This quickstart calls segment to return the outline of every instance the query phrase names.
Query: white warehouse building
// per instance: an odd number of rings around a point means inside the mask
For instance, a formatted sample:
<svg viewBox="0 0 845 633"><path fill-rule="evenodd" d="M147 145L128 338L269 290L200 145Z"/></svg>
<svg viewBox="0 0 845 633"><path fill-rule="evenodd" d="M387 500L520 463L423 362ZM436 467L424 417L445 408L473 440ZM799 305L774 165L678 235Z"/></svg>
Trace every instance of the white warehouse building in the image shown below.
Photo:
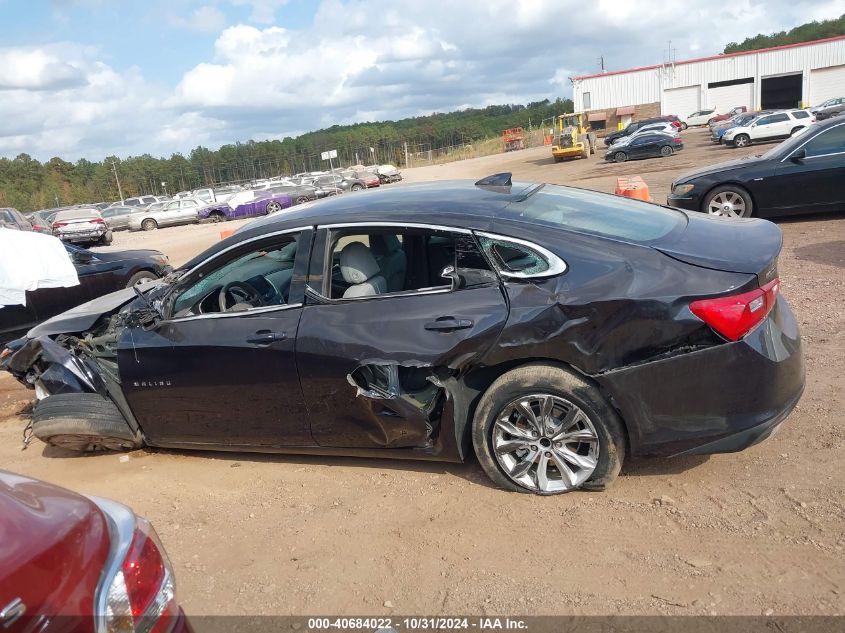
<svg viewBox="0 0 845 633"><path fill-rule="evenodd" d="M698 110L711 107L725 113L734 106L745 106L750 109L765 109L816 106L829 98L845 96L845 35L810 42L681 61L619 71L572 77L573 97L576 109L588 112L594 128L614 129L634 118L673 114L683 118Z"/></svg>

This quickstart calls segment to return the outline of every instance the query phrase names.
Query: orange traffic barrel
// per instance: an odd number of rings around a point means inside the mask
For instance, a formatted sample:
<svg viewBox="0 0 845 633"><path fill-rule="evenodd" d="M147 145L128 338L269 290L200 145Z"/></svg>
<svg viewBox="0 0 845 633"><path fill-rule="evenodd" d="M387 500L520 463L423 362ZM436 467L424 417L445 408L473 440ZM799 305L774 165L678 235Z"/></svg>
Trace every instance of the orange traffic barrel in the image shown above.
<svg viewBox="0 0 845 633"><path fill-rule="evenodd" d="M543 140L544 138L544 145L551 145L552 143L552 139L553 139L552 135L544 135Z"/></svg>
<svg viewBox="0 0 845 633"><path fill-rule="evenodd" d="M640 176L632 176L630 177L621 177L617 178L617 184L615 194L644 201L653 202L648 187Z"/></svg>
<svg viewBox="0 0 845 633"><path fill-rule="evenodd" d="M235 229L225 229L227 230L222 230L220 233L220 239L223 240L231 236L235 233Z"/></svg>

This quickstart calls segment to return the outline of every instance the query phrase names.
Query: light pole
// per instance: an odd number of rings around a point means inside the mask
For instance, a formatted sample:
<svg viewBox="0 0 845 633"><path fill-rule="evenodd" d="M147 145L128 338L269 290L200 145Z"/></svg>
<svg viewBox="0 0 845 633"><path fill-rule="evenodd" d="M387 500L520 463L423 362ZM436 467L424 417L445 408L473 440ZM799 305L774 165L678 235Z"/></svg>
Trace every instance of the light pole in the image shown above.
<svg viewBox="0 0 845 633"><path fill-rule="evenodd" d="M123 204L124 200L121 186L116 168L116 165L114 160L112 160L113 169L117 184L121 201L121 204Z"/></svg>
<svg viewBox="0 0 845 633"><path fill-rule="evenodd" d="M168 195L166 187L167 182L163 181L162 180L161 184L163 188L164 192L164 196L167 197Z"/></svg>

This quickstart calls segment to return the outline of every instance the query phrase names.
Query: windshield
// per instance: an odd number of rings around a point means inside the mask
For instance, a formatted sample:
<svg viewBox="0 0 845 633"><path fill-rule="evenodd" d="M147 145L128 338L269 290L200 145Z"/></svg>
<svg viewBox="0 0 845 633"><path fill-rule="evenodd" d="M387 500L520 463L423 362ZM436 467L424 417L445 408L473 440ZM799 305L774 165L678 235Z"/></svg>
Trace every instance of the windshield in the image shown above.
<svg viewBox="0 0 845 633"><path fill-rule="evenodd" d="M584 190L553 185L545 185L526 199L509 205L503 212L504 217L571 229L637 243L653 242L684 226L687 222L684 214L678 211L626 198Z"/></svg>

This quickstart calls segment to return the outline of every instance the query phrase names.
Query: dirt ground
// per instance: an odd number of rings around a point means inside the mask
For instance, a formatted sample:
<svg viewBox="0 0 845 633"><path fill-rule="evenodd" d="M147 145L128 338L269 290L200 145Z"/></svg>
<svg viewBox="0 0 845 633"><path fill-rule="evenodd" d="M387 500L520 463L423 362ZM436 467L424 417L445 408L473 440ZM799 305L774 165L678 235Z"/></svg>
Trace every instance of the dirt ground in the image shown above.
<svg viewBox="0 0 845 633"><path fill-rule="evenodd" d="M845 217L830 215L779 221L786 240L779 264L783 291L801 323L807 364L807 389L797 408L776 436L740 454L628 462L616 484L605 493L580 493L544 498L493 489L477 464L451 465L375 460L137 450L126 463L114 454L79 458L35 444L21 452L22 408L32 395L4 374L0 379L0 464L7 469L39 477L81 492L115 498L153 520L176 568L180 600L189 614L670 614L845 614L845 469L842 455L845 448ZM509 169L518 178L613 191L617 175L642 174L656 201L664 201L672 179L692 168L761 149L731 150L709 145L700 129L687 131L687 149L674 157L614 165L598 157L555 165L545 147L404 172L407 182L448 178L474 178ZM117 236L113 248L146 247L162 249L178 265L218 239L220 226L204 225Z"/></svg>

